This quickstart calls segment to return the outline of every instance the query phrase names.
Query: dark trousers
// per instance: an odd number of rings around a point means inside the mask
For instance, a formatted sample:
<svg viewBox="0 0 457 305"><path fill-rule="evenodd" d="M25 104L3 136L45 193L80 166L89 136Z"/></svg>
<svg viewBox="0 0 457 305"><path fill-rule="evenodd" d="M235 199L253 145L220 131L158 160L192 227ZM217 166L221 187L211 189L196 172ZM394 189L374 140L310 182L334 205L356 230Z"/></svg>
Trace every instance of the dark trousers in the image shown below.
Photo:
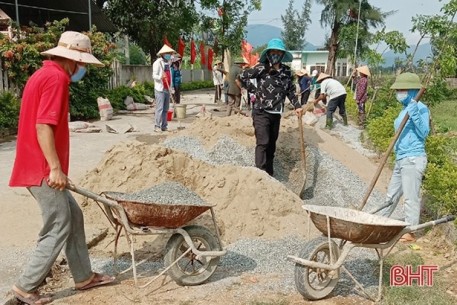
<svg viewBox="0 0 457 305"><path fill-rule="evenodd" d="M267 172L271 177L273 174L273 161L276 148L276 143L279 133L281 114L271 114L262 110L254 109L253 112L253 124L255 131L256 142L255 155L255 163L256 167Z"/></svg>
<svg viewBox="0 0 457 305"><path fill-rule="evenodd" d="M174 89L174 93L173 95L174 101L176 104L180 104L180 96L181 98L180 90L180 86L175 86Z"/></svg>
<svg viewBox="0 0 457 305"><path fill-rule="evenodd" d="M216 102L221 101L222 89L222 85L216 85L215 88L214 103L218 103Z"/></svg>
<svg viewBox="0 0 457 305"><path fill-rule="evenodd" d="M309 98L310 94L310 90L307 90L303 92L301 96L301 104L302 106L306 104Z"/></svg>
<svg viewBox="0 0 457 305"><path fill-rule="evenodd" d="M346 99L346 94L339 96L329 101L328 100L327 113L327 119L333 119L333 114L336 110L337 106L339 109L339 113L342 117L346 117L345 103Z"/></svg>

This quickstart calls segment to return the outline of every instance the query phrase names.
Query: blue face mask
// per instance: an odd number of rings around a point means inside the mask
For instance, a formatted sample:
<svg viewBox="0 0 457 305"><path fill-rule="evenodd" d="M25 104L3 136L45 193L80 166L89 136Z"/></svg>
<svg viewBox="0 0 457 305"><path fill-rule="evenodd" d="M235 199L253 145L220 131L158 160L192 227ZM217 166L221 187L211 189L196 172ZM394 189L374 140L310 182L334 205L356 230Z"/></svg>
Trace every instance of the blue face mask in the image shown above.
<svg viewBox="0 0 457 305"><path fill-rule="evenodd" d="M77 82L81 80L84 76L87 70L86 69L84 66L79 66L78 64L77 68L78 67L77 71L71 76L71 82Z"/></svg>
<svg viewBox="0 0 457 305"><path fill-rule="evenodd" d="M166 61L169 61L171 58L171 54L164 54L163 57Z"/></svg>

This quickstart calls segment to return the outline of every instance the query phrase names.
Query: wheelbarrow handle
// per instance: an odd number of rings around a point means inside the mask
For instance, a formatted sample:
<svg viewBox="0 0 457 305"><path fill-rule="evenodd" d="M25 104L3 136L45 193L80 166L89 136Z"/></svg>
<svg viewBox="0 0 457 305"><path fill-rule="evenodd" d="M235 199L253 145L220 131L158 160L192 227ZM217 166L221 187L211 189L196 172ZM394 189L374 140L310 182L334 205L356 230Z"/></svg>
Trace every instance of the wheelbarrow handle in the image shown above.
<svg viewBox="0 0 457 305"><path fill-rule="evenodd" d="M412 232L420 230L427 227L434 226L448 222L453 221L457 218L456 217L455 215L449 215L442 218L414 226L411 226L406 228L408 232Z"/></svg>
<svg viewBox="0 0 457 305"><path fill-rule="evenodd" d="M105 204L111 207L115 208L119 208L119 205L117 201L111 200L107 198L88 190L75 185L73 183L69 182L66 187L67 189L86 197Z"/></svg>

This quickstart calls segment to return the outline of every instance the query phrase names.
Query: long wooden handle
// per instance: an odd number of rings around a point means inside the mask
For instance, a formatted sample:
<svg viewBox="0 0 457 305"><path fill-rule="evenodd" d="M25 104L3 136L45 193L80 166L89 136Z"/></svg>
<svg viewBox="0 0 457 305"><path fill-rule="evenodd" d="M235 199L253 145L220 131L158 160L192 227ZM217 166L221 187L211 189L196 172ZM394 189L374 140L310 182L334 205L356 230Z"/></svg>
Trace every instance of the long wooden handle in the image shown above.
<svg viewBox="0 0 457 305"><path fill-rule="evenodd" d="M306 155L304 139L304 134L302 118L302 113L301 111L298 117L298 123L300 135L301 151L302 166L303 168L305 181L306 179Z"/></svg>
<svg viewBox="0 0 457 305"><path fill-rule="evenodd" d="M368 199L372 192L376 183L377 182L387 160L394 146L405 126L409 118L409 114L406 113L399 127L390 143L388 148L382 159L374 176L369 186L367 191L364 196L361 203L358 208L358 210L362 210L366 204ZM424 86L419 91L415 98L415 101L419 101L426 89Z"/></svg>

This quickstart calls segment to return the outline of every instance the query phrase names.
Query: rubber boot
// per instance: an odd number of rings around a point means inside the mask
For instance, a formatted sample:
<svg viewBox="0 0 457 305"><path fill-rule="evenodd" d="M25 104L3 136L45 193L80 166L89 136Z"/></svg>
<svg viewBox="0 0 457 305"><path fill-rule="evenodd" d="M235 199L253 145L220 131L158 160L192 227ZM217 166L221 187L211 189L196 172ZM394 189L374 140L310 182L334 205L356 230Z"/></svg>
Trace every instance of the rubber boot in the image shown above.
<svg viewBox="0 0 457 305"><path fill-rule="evenodd" d="M361 129L365 129L366 125L366 118L365 113L359 113L359 125Z"/></svg>
<svg viewBox="0 0 457 305"><path fill-rule="evenodd" d="M330 129L332 129L333 125L333 120L332 118L328 118L327 117L326 122L325 128Z"/></svg>
<svg viewBox="0 0 457 305"><path fill-rule="evenodd" d="M342 116L343 121L343 125L346 126L348 125L348 122L347 115L343 115L345 116Z"/></svg>

